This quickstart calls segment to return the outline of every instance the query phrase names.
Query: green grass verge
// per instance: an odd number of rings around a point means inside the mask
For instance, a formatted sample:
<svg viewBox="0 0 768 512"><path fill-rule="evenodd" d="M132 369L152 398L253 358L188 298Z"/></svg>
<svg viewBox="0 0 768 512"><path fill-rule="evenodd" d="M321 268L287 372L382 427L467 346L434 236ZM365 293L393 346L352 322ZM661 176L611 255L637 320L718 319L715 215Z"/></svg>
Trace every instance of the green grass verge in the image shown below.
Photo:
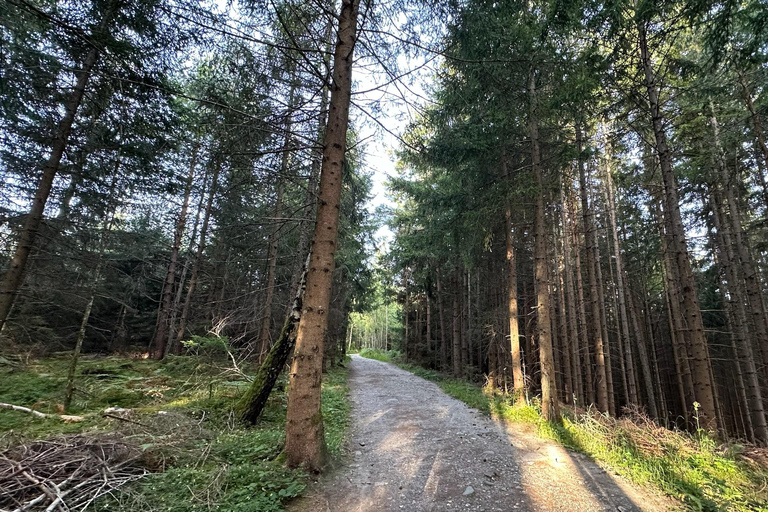
<svg viewBox="0 0 768 512"><path fill-rule="evenodd" d="M211 364L198 357L171 357L167 361L133 360L121 357L85 358L79 368L77 386L80 390L69 413L84 415L87 421L67 424L53 419L40 419L20 412L0 410L0 441L3 446L70 433L98 434L132 427L125 423L101 417L100 411L109 406L131 408L134 419L153 428L129 430L125 436L145 449L145 462L156 471L111 496L100 499L94 506L100 511L199 512L205 511L266 512L281 511L288 500L301 494L306 485L306 476L302 471L286 469L280 457L284 444L285 412L287 404L286 377L282 377L272 394L260 422L251 429L234 420L232 409L246 382L233 373L221 372L225 363ZM0 401L56 413L63 397L67 358L36 361L24 367L0 369ZM322 395L325 436L331 457L340 456L350 412L346 368L336 368L324 375Z"/></svg>
<svg viewBox="0 0 768 512"><path fill-rule="evenodd" d="M378 349L363 348L359 351L359 355L371 359L387 362L393 362L400 358L400 352L396 350L383 351Z"/></svg>
<svg viewBox="0 0 768 512"><path fill-rule="evenodd" d="M625 419L616 420L592 413L577 415L567 410L561 424L546 422L541 417L539 404L516 405L511 398L488 392L476 384L395 360L398 366L428 380L434 381L448 394L485 413L512 422L532 425L541 437L553 440L571 449L585 454L621 475L639 484L650 485L679 500L690 510L704 512L768 512L768 469L744 454L744 447L738 444L720 445L707 435L692 435Z"/></svg>

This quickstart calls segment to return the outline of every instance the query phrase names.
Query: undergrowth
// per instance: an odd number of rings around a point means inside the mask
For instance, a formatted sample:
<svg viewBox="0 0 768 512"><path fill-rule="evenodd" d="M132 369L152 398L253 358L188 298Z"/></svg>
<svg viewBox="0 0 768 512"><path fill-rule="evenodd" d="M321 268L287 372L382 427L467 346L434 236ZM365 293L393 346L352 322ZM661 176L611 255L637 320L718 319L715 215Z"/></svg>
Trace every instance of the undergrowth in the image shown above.
<svg viewBox="0 0 768 512"><path fill-rule="evenodd" d="M541 437L553 440L571 449L588 455L619 474L639 484L650 485L679 500L690 510L702 512L738 511L743 512L768 512L768 467L749 456L741 444L720 444L704 432L695 434L665 429L643 417L613 419L592 411L580 414L565 409L562 423L545 422L540 413L540 404L535 401L524 405L516 404L512 398L490 392L475 384L394 359L397 365L421 377L435 382L448 394L483 412L503 421L528 424L534 427Z"/></svg>
<svg viewBox="0 0 768 512"><path fill-rule="evenodd" d="M371 359L387 362L393 362L400 358L400 352L396 350L385 351L378 349L366 348L360 349L359 355L366 358Z"/></svg>
<svg viewBox="0 0 768 512"><path fill-rule="evenodd" d="M287 378L283 376L270 397L260 422L251 429L237 422L231 408L247 384L242 375L229 369L223 360L219 364L200 356L179 356L161 362L117 357L85 358L79 368L75 400L68 413L85 416L85 422L63 423L54 419L40 419L21 412L0 410L0 448L33 439L42 439L63 434L117 431L145 451L144 461L152 473L94 504L96 509L105 511L198 512L214 510L240 512L279 512L288 500L301 494L307 482L303 471L286 469L281 458L284 441ZM34 408L43 412L60 413L68 358L32 361L24 367L0 368L0 401ZM326 439L331 457L340 455L350 411L346 368L330 370L323 378L323 411ZM103 417L101 413L107 407L130 408L125 420Z"/></svg>

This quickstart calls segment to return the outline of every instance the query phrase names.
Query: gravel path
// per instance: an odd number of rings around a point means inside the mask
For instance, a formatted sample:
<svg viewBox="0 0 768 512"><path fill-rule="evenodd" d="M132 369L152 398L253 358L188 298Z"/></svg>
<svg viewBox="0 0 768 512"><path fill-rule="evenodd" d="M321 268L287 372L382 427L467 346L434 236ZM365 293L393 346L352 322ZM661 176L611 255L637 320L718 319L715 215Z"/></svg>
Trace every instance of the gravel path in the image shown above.
<svg viewBox="0 0 768 512"><path fill-rule="evenodd" d="M389 364L356 356L351 361L350 384L353 409L349 445L350 455L348 463L320 481L306 497L293 505L295 511L365 512L394 511L425 512L460 511L546 511L603 512L667 511L676 508L669 501L636 488L603 470L589 458L569 452L558 445L542 440L533 434L520 431L519 424L505 427L447 395L436 385Z"/></svg>

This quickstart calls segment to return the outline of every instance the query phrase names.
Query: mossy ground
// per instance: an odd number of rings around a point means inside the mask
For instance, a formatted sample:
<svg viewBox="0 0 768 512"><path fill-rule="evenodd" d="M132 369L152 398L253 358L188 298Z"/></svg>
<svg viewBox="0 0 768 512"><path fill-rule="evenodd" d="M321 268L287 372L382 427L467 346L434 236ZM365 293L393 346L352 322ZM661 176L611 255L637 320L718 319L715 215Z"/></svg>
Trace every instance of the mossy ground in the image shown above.
<svg viewBox="0 0 768 512"><path fill-rule="evenodd" d="M228 370L226 361L194 356L170 357L163 362L116 357L84 358L79 366L75 399L68 413L85 416L85 422L63 423L54 419L40 419L20 412L0 410L0 445L7 446L33 439L42 439L63 434L119 431L142 448L153 472L111 497L101 499L95 505L98 510L191 512L212 510L246 512L267 512L283 510L284 503L303 492L307 477L302 471L285 469L280 457L284 441L285 408L287 404L286 377L282 376L270 398L261 420L254 428L248 428L235 420L232 408L247 384L242 375ZM68 357L33 361L25 365L0 367L0 401L34 408L43 412L59 413L63 398ZM329 453L334 457L340 455L350 411L346 368L335 368L323 377L323 417ZM100 412L111 406L131 409L130 419L142 425L103 417Z"/></svg>
<svg viewBox="0 0 768 512"><path fill-rule="evenodd" d="M679 499L689 510L705 512L743 511L768 512L768 468L745 454L745 447L736 443L720 444L704 433L692 434L664 429L640 418L615 420L593 412L577 414L565 409L562 423L556 424L542 420L538 402L519 406L509 397L490 392L473 383L400 361L396 353L367 350L360 353L364 357L391 362L425 379L434 381L448 394L485 413L507 421L532 425L541 437L553 440L573 450L584 453L635 483L653 486L670 496Z"/></svg>

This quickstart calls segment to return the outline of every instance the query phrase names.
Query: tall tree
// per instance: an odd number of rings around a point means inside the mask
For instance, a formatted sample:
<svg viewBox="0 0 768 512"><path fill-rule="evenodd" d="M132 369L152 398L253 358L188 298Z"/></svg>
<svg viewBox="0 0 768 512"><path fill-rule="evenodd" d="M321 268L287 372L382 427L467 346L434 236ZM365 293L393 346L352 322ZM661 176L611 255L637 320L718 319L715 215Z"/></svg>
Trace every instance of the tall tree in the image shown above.
<svg viewBox="0 0 768 512"><path fill-rule="evenodd" d="M286 424L286 441L285 450L288 466L302 466L311 471L320 471L324 465L326 453L320 398L322 371L323 339L327 329L338 222L342 185L342 174L345 152L352 83L351 75L359 9L359 0L343 0L338 19L337 40L334 52L332 90L324 142L323 161L320 177L317 216L302 314L298 329L294 359L291 366L290 386Z"/></svg>

